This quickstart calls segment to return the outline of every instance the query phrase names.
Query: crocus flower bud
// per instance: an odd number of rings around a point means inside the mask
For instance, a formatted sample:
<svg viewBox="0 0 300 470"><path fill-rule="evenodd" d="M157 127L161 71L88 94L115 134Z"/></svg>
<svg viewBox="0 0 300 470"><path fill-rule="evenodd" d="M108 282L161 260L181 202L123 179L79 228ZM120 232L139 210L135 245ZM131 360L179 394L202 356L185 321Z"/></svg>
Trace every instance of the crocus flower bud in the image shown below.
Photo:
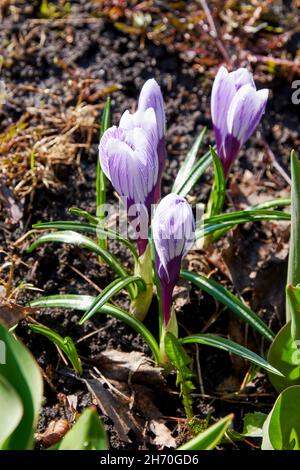
<svg viewBox="0 0 300 470"><path fill-rule="evenodd" d="M217 146L218 154L223 166L225 177L227 175L233 162L237 156L243 144L248 140L255 130L259 123L264 113L268 97L268 89L264 89L257 91L255 85L252 75L245 68L241 68L233 72L229 73L225 67L221 67L218 72L213 85L211 100L211 111Z"/></svg>
<svg viewBox="0 0 300 470"><path fill-rule="evenodd" d="M181 263L182 259L187 253L193 244L195 233L195 223L193 214L190 206L185 199L173 193L163 198L157 207L152 222L152 234L154 242L156 255L156 270L161 286L163 322L165 328L170 320L172 302L172 296L175 285L179 278Z"/></svg>
<svg viewBox="0 0 300 470"><path fill-rule="evenodd" d="M121 197L126 199L127 207L128 211L133 204L138 204L147 211L149 225L151 206L154 200L154 193L158 175L157 136L157 127L156 118L153 108L148 108L147 110L138 112L135 120L130 120L129 125L125 126L126 118L123 123L124 127L118 127L114 126L108 129L104 134L100 142L99 149L99 155L101 167L105 175L111 182L115 189ZM147 236L143 237L137 239L139 254L143 254L147 245Z"/></svg>
<svg viewBox="0 0 300 470"><path fill-rule="evenodd" d="M166 128L164 105L163 97L160 88L155 79L148 79L142 88L139 98L138 105L138 110L144 111L150 107L154 109L156 117L157 124L158 142L157 149L159 164L158 180L156 185L155 194L155 203L160 199L161 185L161 179L165 164L166 156L165 133L165 126Z"/></svg>

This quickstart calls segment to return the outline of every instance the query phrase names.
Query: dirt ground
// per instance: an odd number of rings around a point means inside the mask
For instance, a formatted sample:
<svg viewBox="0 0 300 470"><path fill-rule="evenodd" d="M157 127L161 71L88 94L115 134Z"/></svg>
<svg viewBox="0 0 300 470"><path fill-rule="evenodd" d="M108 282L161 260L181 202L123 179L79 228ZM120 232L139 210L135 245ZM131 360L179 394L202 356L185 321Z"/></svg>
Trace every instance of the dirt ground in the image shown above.
<svg viewBox="0 0 300 470"><path fill-rule="evenodd" d="M225 210L236 210L275 197L289 195L289 157L291 149L299 147L299 107L291 102L293 80L299 79L300 59L299 1L208 2L211 14L204 13L200 2L128 1L76 1L38 2L5 0L0 3L0 79L5 81L7 97L0 115L0 250L2 303L9 298L21 305L41 294L73 293L94 295L113 280L113 273L104 265L99 266L96 256L79 248L46 244L30 255L25 252L35 234L22 238L36 221L71 219L67 209L74 206L95 212L95 174L100 116L107 95L111 94L112 122L116 124L126 108L133 110L139 91L146 79L154 77L161 86L166 103L168 160L163 182L163 195L168 193L182 161L196 136L204 126L209 127L204 148L213 143L210 115L210 94L213 79L219 66L226 63L229 67L247 66L251 68L258 87L268 87L271 91L266 113L258 130L245 147L230 174ZM16 331L37 359L45 378L45 399L38 431L43 432L51 420L64 419L71 422L73 414L96 400L89 391L94 387L94 365L117 387L118 378L109 376L109 368L101 354L110 350L150 353L143 340L128 327L116 320L98 315L83 326L78 325L79 313L52 309L35 315L35 319L77 342L79 354L85 359L84 376L80 379L64 364L53 345L46 339L28 332L27 321L21 321ZM265 222L241 226L204 252L190 253L185 264L196 271L212 277L238 294L276 331L282 326L284 311L284 291L288 250L289 230L287 223ZM195 351L193 368L195 375L194 411L199 418L214 421L230 412L235 414L235 429L240 430L245 413L253 411L268 412L276 396L263 371L245 389L239 390L250 365L221 351L203 346ZM184 411L175 384L175 376L171 375L167 381L154 377L148 382L141 377L130 392L143 397L135 402L132 410L120 414L130 423L128 428L105 414L103 407L98 409L109 432L111 448L137 449L162 448L172 436L179 443L187 439ZM266 347L259 336L204 293L182 283L177 291L176 310L182 331L220 333L262 354ZM208 170L189 195L191 201L206 202L212 181L212 172ZM161 421L167 428L163 437L146 424L150 421ZM156 330L156 305L154 301L145 323ZM130 264L128 255L116 242L110 248L118 257ZM237 449L253 449L255 444L240 442L228 446ZM103 401L108 400L107 387L96 391ZM124 295L115 302L126 309L129 303ZM36 447L47 446L41 436ZM113 190L109 187L109 199L114 200Z"/></svg>

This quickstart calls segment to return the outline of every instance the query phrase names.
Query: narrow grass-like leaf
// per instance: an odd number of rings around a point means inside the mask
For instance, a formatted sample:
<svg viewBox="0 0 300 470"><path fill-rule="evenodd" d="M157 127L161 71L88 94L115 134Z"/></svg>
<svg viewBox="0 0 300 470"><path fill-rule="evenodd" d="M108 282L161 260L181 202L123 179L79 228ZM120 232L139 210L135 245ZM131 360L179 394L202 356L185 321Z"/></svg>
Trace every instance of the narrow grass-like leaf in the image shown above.
<svg viewBox="0 0 300 470"><path fill-rule="evenodd" d="M230 353L232 353L247 360L256 365L272 373L277 375L282 376L281 372L279 372L276 368L272 366L264 359L255 353L248 349L226 338L217 335L211 334L205 333L207 334L198 334L189 336L182 339L180 343L185 344L194 343L206 345L225 350Z"/></svg>
<svg viewBox="0 0 300 470"><path fill-rule="evenodd" d="M261 318L257 315L247 306L233 294L228 290L213 280L192 272L182 270L181 275L182 278L191 282L199 288L203 290L227 307L234 313L241 318L269 341L272 342L275 336L273 332L268 327Z"/></svg>
<svg viewBox="0 0 300 470"><path fill-rule="evenodd" d="M279 221L290 221L290 214L282 211L268 210L259 209L257 210L248 210L222 214L211 217L197 223L195 236L197 241L202 237L221 230L223 235L236 225L244 223L266 220Z"/></svg>
<svg viewBox="0 0 300 470"><path fill-rule="evenodd" d="M190 191L200 178L205 172L207 168L211 165L212 161L211 157L210 152L206 152L193 167L190 172L190 173L180 188L178 188L177 193L179 195L183 197L185 197Z"/></svg>
<svg viewBox="0 0 300 470"><path fill-rule="evenodd" d="M192 407L192 400L191 393L195 388L191 380L193 374L189 367L190 362L191 364L191 359L186 352L179 341L170 331L165 334L164 341L165 351L172 364L176 368L177 372L177 378L176 385L180 385L180 393L184 407L186 415L188 419L192 419L194 415Z"/></svg>
<svg viewBox="0 0 300 470"><path fill-rule="evenodd" d="M288 267L287 284L295 286L300 282L300 163L296 154L293 150L291 156L291 176L292 180L291 191L291 231L289 252ZM289 302L286 300L286 322L291 321L291 312Z"/></svg>
<svg viewBox="0 0 300 470"><path fill-rule="evenodd" d="M231 414L220 420L198 435L186 443L180 446L177 450L182 450L186 451L195 450L213 450L218 444L222 439L233 420L234 416L235 415Z"/></svg>
<svg viewBox="0 0 300 470"><path fill-rule="evenodd" d="M172 188L172 192L176 193L180 190L187 180L195 163L196 159L199 149L203 142L204 137L208 128L204 127L194 142L178 172L174 184Z"/></svg>
<svg viewBox="0 0 300 470"><path fill-rule="evenodd" d="M107 434L95 408L91 407L84 410L75 424L62 439L62 440L50 448L49 450L63 450L67 451L82 450L108 450L109 448Z"/></svg>
<svg viewBox="0 0 300 470"><path fill-rule="evenodd" d="M23 414L21 420L15 430L6 441L2 448L9 450L29 450L33 448L33 438L36 428L42 400L43 392L43 384L40 369L38 365L31 354L24 345L20 342L0 324L0 345L5 344L5 363L0 365L0 375L14 388L22 402L23 408Z"/></svg>
<svg viewBox="0 0 300 470"><path fill-rule="evenodd" d="M80 222L72 221L54 221L52 222L47 222L34 224L33 227L35 229L40 229L47 230L45 229L67 230L71 230L77 232L83 232L95 235L98 235L98 239L100 237L113 239L118 241L128 248L131 253L136 260L138 260L138 254L134 244L124 237L113 230L104 228L98 225L90 224Z"/></svg>
<svg viewBox="0 0 300 470"><path fill-rule="evenodd" d="M226 182L225 178L222 164L215 150L210 146L210 151L213 163L214 173L214 180L210 198L207 209L207 214L209 217L217 215L221 213L224 203L226 188Z"/></svg>
<svg viewBox="0 0 300 470"><path fill-rule="evenodd" d="M158 363L160 358L159 346L151 332L141 322L125 311L119 308L109 304L104 304L97 313L102 314L110 315L122 321L131 327L142 336L150 348L154 356L156 362ZM55 296L42 297L30 302L31 306L42 308L58 308L75 309L81 311L85 311L89 309L97 297L82 295L57 295Z"/></svg>
<svg viewBox="0 0 300 470"><path fill-rule="evenodd" d="M73 207L68 210L68 211L71 215L75 215L75 216L84 218L86 220L92 225L98 225L99 221L97 218L87 211L84 210L80 208L74 207Z"/></svg>
<svg viewBox="0 0 300 470"><path fill-rule="evenodd" d="M47 327L41 325L33 324L28 324L29 328L34 332L40 334L44 336L58 346L65 354L69 360L73 367L75 371L82 375L82 368L81 361L79 357L77 352L76 347L72 339L68 336L64 338L53 330Z"/></svg>
<svg viewBox="0 0 300 470"><path fill-rule="evenodd" d="M99 156L97 154L96 184L96 215L99 219L99 223L102 224L105 217L105 213L104 206L106 202L107 180L105 175L101 168ZM109 128L110 124L110 97L108 97L102 114L100 132L100 140L103 135L105 131ZM105 249L107 244L105 239L101 237L98 241L100 247Z"/></svg>
<svg viewBox="0 0 300 470"><path fill-rule="evenodd" d="M291 205L291 198L289 197L285 197L281 198L276 198L265 201L249 207L250 210L261 209L269 209L277 207L283 207Z"/></svg>
<svg viewBox="0 0 300 470"><path fill-rule="evenodd" d="M143 279L139 276L130 276L124 279L117 279L115 280L107 286L103 290L96 298L91 306L82 317L78 323L82 325L86 321L90 319L94 314L96 314L103 305L110 301L110 299L124 289L130 284L134 284L138 286L141 290L145 290L146 285Z"/></svg>
<svg viewBox="0 0 300 470"><path fill-rule="evenodd" d="M33 242L31 246L26 250L30 253L31 252L44 243L54 242L55 243L64 243L69 244L76 245L89 250L99 255L112 269L118 276L122 278L127 278L128 274L122 266L114 255L106 250L97 245L94 241L87 237L74 231L69 230L67 231L63 231L45 234ZM129 284L128 291L132 299L135 297L135 290L133 286Z"/></svg>

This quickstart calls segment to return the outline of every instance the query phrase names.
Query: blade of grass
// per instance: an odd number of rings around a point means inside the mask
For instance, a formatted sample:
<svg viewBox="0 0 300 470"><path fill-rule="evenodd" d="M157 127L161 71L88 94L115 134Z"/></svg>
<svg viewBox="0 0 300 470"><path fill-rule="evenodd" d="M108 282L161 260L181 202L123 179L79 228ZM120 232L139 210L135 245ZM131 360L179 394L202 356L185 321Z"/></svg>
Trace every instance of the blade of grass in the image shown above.
<svg viewBox="0 0 300 470"><path fill-rule="evenodd" d="M255 353L248 349L231 340L222 337L217 335L211 334L205 333L207 334L198 334L189 336L182 339L179 341L183 344L189 344L193 343L206 345L225 350L230 353L234 354L245 359L254 364L272 373L277 375L282 376L281 372L272 366L264 359Z"/></svg>
<svg viewBox="0 0 300 470"><path fill-rule="evenodd" d="M33 227L35 229L41 229L45 230L48 229L67 230L80 231L96 235L98 233L103 237L114 239L118 241L128 248L131 253L136 261L138 261L138 254L134 244L127 239L116 232L110 229L103 228L99 226L96 227L94 224L89 224L80 222L72 221L54 221L52 222L47 222L34 224Z"/></svg>
<svg viewBox="0 0 300 470"><path fill-rule="evenodd" d="M181 276L182 278L191 282L197 287L203 290L216 299L221 303L226 306L234 313L241 318L269 341L272 342L275 337L274 333L271 331L261 318L257 315L247 306L233 294L228 290L213 280L192 272L186 271L181 271Z"/></svg>
<svg viewBox="0 0 300 470"><path fill-rule="evenodd" d="M173 186L172 188L172 192L177 193L187 180L194 165L199 149L203 142L204 137L208 128L204 127L196 139L188 153L184 161L179 170Z"/></svg>
<svg viewBox="0 0 300 470"><path fill-rule="evenodd" d="M119 277L123 278L127 278L128 274L126 271L113 254L104 249L97 245L94 241L87 237L83 235L73 231L59 231L61 232L48 233L43 235L32 243L32 245L26 250L30 253L34 250L41 245L45 243L63 243L70 244L84 248L89 250L95 253L101 257L111 268ZM133 286L129 284L128 291L132 299L135 297L135 290Z"/></svg>
<svg viewBox="0 0 300 470"><path fill-rule="evenodd" d="M124 289L130 284L134 284L141 287L143 290L146 288L146 284L140 276L130 276L124 279L117 279L115 280L107 286L103 290L96 298L89 309L85 313L80 320L79 323L81 325L86 321L90 319L94 314L96 314L103 305L110 301L110 299Z"/></svg>
<svg viewBox="0 0 300 470"><path fill-rule="evenodd" d="M97 313L102 314L110 315L125 323L131 327L144 338L152 352L156 363L159 363L160 355L158 344L151 332L138 320L122 309L110 304L106 304L101 307ZM90 308L96 297L76 295L58 295L54 296L42 297L30 302L30 306L42 308L60 308L73 309L81 311L85 311Z"/></svg>
<svg viewBox="0 0 300 470"><path fill-rule="evenodd" d="M82 375L82 368L81 361L79 357L77 352L76 347L72 339L68 336L64 338L57 333L53 330L47 327L41 325L33 324L28 324L29 328L34 332L40 334L44 336L59 347L65 354L69 360L72 365L74 369L78 374Z"/></svg>

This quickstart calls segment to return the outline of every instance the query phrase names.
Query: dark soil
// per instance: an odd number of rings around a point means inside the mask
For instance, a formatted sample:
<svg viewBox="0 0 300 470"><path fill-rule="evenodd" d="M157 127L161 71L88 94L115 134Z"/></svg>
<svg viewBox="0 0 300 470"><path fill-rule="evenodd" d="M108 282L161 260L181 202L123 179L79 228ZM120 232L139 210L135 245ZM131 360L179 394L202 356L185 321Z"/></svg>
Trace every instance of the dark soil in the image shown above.
<svg viewBox="0 0 300 470"><path fill-rule="evenodd" d="M33 8L31 2L23 2L15 19L9 7L2 9L3 19L0 29L0 54L5 60L0 75L7 85L9 97L0 117L1 132L31 109L57 106L50 96L53 92L66 107L76 105L72 80L96 80L89 90L89 96L101 89L111 85L120 85L121 89L112 93L113 123L117 123L120 116L126 109L133 109L140 89L147 78L154 77L160 84L166 101L168 162L163 181L163 195L169 192L180 165L193 141L204 125L211 129L209 101L213 75L224 58L214 50L217 60L207 73L196 69L188 54L146 40L144 48L140 48L140 38L119 32L106 17L93 22L74 23L45 21L34 22L39 13L38 1ZM54 164L53 171L58 184L54 187L41 186L25 198L22 223L13 224L3 200L1 204L0 258L2 262L13 256L16 262L13 282L15 287L23 280L43 290L43 295L70 293L96 295L96 289L80 276L79 272L102 289L113 279L113 274L106 266L98 264L97 257L89 252L65 246L46 245L29 256L25 250L29 243L27 239L17 246L12 245L34 222L70 218L67 209L74 206L95 212L95 171L97 155L98 133L97 127L92 134L92 146L81 151L79 164ZM257 223L242 227L205 252L191 254L186 263L200 273L208 274L245 298L276 332L282 323L288 234L285 224ZM272 90L267 111L259 131L249 142L231 172L226 209L234 210L256 202L289 193L289 185L273 164L271 150L284 173L289 173L289 156L291 149L299 145L298 124L299 108L291 103L291 79L296 75L282 76L278 70L272 78L260 70L260 65L252 64L258 87L266 86ZM262 372L240 395L236 394L247 371L247 364L215 349L201 347L199 353L205 396L200 395L199 378L194 362L196 392L194 404L195 413L203 419L211 414L213 421L231 412L235 413L235 429L240 430L245 413L257 410L267 412L274 401L275 393ZM43 432L50 420L69 415L59 395L78 395L78 412L93 401L84 382L62 363L54 346L43 337L28 333L27 322L22 320L16 332L28 346L48 378L49 383L45 382L45 401L38 429ZM49 310L34 316L38 321L52 328L62 335L69 335L76 341L92 331L100 330L96 334L78 344L79 355L90 360L106 349L117 349L127 352L134 350L150 354L148 347L130 328L116 320L98 315L82 327L78 325L79 313ZM222 308L203 292L192 289L188 303L178 308L178 320L184 332L200 332ZM209 332L225 335L261 353L266 347L258 336L225 310L208 328ZM165 417L184 418L184 411L175 386L175 377L171 375L165 389L155 390L154 402ZM112 448L146 448L150 445L132 438L132 444L119 441L110 417L104 417ZM210 171L193 189L191 197L200 202L207 201L212 176ZM72 15L92 16L96 2L82 1L72 2ZM287 46L291 62L297 56L299 37L291 38ZM184 432L174 418L166 421L180 442ZM111 250L130 265L129 255L114 242ZM156 329L156 306L154 302L145 323ZM23 304L38 293L23 290L17 302ZM50 90L48 95L23 89L20 84ZM115 302L126 309L129 302L122 296ZM252 46L258 50L264 34L255 36L257 43ZM213 135L209 130L205 144L213 143ZM281 12L292 14L292 7L285 6ZM238 264L235 258L237 248L242 256ZM74 137L79 144L82 138L79 131ZM58 66L57 58L61 59L67 67ZM86 365L84 377L89 377L89 369ZM245 444L238 443L237 448L244 448ZM110 187L109 198L114 198ZM103 97L98 101L103 107Z"/></svg>

